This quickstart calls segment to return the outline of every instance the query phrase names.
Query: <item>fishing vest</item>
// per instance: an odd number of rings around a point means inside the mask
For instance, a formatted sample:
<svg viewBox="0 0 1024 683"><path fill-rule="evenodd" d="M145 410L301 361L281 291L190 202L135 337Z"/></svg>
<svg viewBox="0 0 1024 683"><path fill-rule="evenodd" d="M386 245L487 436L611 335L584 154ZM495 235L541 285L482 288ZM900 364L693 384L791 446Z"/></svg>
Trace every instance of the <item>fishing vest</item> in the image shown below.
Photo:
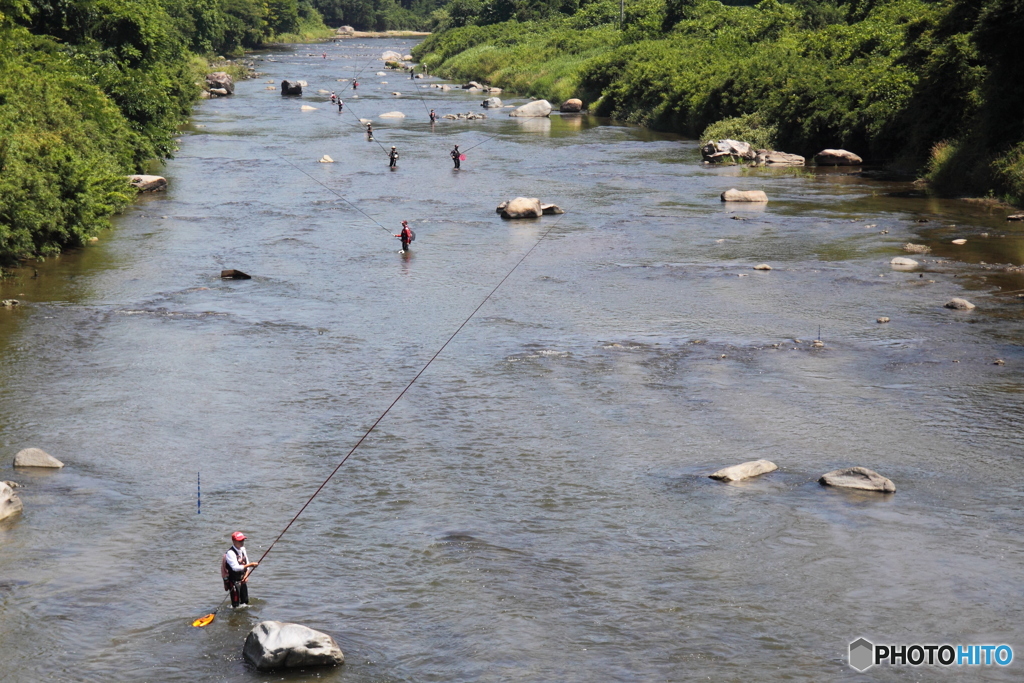
<svg viewBox="0 0 1024 683"><path fill-rule="evenodd" d="M227 561L227 552L235 552L236 560L241 566L248 563L247 553L246 553L244 548L240 550L232 545L222 557L221 570L222 579L226 580L232 578L231 574L238 574L240 579L241 572L233 572L230 567Z"/></svg>

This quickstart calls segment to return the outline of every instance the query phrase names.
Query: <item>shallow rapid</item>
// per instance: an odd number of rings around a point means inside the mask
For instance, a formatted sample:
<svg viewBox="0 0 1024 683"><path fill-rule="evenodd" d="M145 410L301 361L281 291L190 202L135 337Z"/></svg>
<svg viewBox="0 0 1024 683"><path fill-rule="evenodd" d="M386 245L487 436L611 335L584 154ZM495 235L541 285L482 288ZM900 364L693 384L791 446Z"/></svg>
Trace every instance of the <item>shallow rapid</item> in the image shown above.
<svg viewBox="0 0 1024 683"><path fill-rule="evenodd" d="M241 661L242 641L259 619L295 621L334 635L347 658L338 670L283 675L290 681L860 681L846 663L847 645L861 635L877 643L1006 643L1020 647L1024 578L1021 448L1024 276L990 265L1024 262L1024 229L997 207L925 198L910 185L837 172L702 167L696 142L584 116L518 120L490 110L486 120L428 122L427 113L480 112L484 95L430 88L437 80L381 71L383 50L409 51L412 41L355 40L260 53L260 78L237 83L235 96L202 102L167 166L168 192L140 198L94 246L18 270L0 289L26 305L0 312L0 478L21 482L24 514L0 525L0 671L5 681L270 681ZM252 555L261 552L363 432L499 280L553 223L548 236L440 356L281 541L252 579L249 611L224 611L204 630L188 625L223 599L218 564L232 530L245 530ZM819 486L821 473L854 464L872 468L896 482L895 495L853 493ZM966 671L872 669L872 680L965 675L993 681L1020 678L1017 664ZM518 194L560 204L566 215L504 222L493 207ZM762 457L781 468L750 483L722 484L706 477L721 467ZM42 447L68 464L59 473L13 471L12 455L28 445ZM766 190L767 206L740 207L718 201L728 187ZM889 268L906 241L932 247L914 272ZM308 81L303 98L282 98L278 84L283 78ZM402 219L418 233L410 255L398 254ZM942 308L955 295L978 304L972 312ZM468 158L456 172L447 153L458 142ZM223 267L244 270L251 281L219 280ZM376 141L368 141L357 118L373 119ZM319 90L343 93L343 114ZM392 172L385 151L393 144L402 156ZM357 99L345 82L361 71Z"/></svg>

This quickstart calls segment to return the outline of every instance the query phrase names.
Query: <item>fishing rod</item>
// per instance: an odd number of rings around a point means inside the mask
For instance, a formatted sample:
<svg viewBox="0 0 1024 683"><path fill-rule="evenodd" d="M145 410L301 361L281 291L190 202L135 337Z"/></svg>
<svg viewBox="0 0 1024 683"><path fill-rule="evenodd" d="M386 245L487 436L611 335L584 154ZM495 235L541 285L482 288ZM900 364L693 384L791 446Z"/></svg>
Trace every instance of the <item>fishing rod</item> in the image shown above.
<svg viewBox="0 0 1024 683"><path fill-rule="evenodd" d="M258 568L277 543L324 488L391 410L470 321L554 229L566 214L562 214L552 224L536 241L472 311L430 358L352 447L345 456L306 501L257 561L256 566L250 569L245 576L246 580ZM225 601L212 613L193 621L193 626L201 627L213 622L216 613L223 605Z"/></svg>

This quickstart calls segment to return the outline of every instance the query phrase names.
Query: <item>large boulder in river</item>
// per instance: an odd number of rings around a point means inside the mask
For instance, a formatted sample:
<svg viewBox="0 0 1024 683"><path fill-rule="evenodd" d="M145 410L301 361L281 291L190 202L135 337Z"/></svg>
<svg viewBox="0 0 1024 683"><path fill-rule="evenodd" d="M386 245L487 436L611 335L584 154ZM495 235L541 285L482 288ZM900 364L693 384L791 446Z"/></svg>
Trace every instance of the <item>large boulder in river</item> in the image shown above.
<svg viewBox="0 0 1024 683"><path fill-rule="evenodd" d="M853 166L862 164L862 159L857 155L844 149L825 149L815 155L815 161L818 165L835 166Z"/></svg>
<svg viewBox="0 0 1024 683"><path fill-rule="evenodd" d="M282 96L298 96L302 95L302 87L298 82L286 80L282 80L281 85L281 92Z"/></svg>
<svg viewBox="0 0 1024 683"><path fill-rule="evenodd" d="M576 98L572 98L561 103L559 110L564 113L576 113L582 111L583 104L581 100Z"/></svg>
<svg viewBox="0 0 1024 683"><path fill-rule="evenodd" d="M512 219L527 218L535 218L543 215L543 210L539 199L533 198L518 197L507 202L501 211L502 218Z"/></svg>
<svg viewBox="0 0 1024 683"><path fill-rule="evenodd" d="M755 157L755 163L759 165L772 166L772 165L787 166L805 166L805 158L799 155L769 150L758 150Z"/></svg>
<svg viewBox="0 0 1024 683"><path fill-rule="evenodd" d="M482 101L482 106L485 108L500 108L503 106L500 98L496 97L490 97Z"/></svg>
<svg viewBox="0 0 1024 683"><path fill-rule="evenodd" d="M550 103L546 100L537 100L518 107L511 112L508 116L515 117L547 117L550 113L552 109Z"/></svg>
<svg viewBox="0 0 1024 683"><path fill-rule="evenodd" d="M389 50L384 52L381 56L381 60L385 62L398 62L402 61L403 57L401 53L394 51Z"/></svg>
<svg viewBox="0 0 1024 683"><path fill-rule="evenodd" d="M826 473L820 477L819 483L830 486L891 493L895 492L896 488L893 482L887 478L869 469L860 466L836 470Z"/></svg>
<svg viewBox="0 0 1024 683"><path fill-rule="evenodd" d="M0 482L0 521L21 512L23 508L23 504L19 497L14 493L13 488L9 486L6 482Z"/></svg>
<svg viewBox="0 0 1024 683"><path fill-rule="evenodd" d="M721 193L721 202L767 202L768 200L766 193L760 190L743 191L733 188Z"/></svg>
<svg viewBox="0 0 1024 683"><path fill-rule="evenodd" d="M344 663L344 655L334 640L328 635L299 624L271 621L262 621L247 636L243 649L243 657L258 670L269 670L289 668L300 668L316 666L334 666Z"/></svg>
<svg viewBox="0 0 1024 683"><path fill-rule="evenodd" d="M754 161L756 157L756 152L750 143L729 139L723 139L715 141L708 141L701 148L701 153L704 161L711 163L741 159L749 161Z"/></svg>
<svg viewBox="0 0 1024 683"><path fill-rule="evenodd" d="M739 481L761 475L778 469L776 465L770 461L763 459L754 461L750 461L721 469L708 476L716 480L728 482Z"/></svg>
<svg viewBox="0 0 1024 683"><path fill-rule="evenodd" d="M971 310L977 308L974 304L963 298L953 298L943 306L955 310Z"/></svg>
<svg viewBox="0 0 1024 683"><path fill-rule="evenodd" d="M234 91L234 85L232 77L225 72L216 72L206 75L206 82L209 90L219 89L223 89L232 95Z"/></svg>
<svg viewBox="0 0 1024 683"><path fill-rule="evenodd" d="M545 215L558 215L563 214L566 212L557 205L552 203L541 204L542 213Z"/></svg>
<svg viewBox="0 0 1024 683"><path fill-rule="evenodd" d="M13 466L18 467L62 468L65 464L60 461L39 448L27 448L18 452L14 459Z"/></svg>
<svg viewBox="0 0 1024 683"><path fill-rule="evenodd" d="M150 175L133 175L127 177L129 184L137 189L141 192L151 192L164 190L168 184L166 179L160 176Z"/></svg>

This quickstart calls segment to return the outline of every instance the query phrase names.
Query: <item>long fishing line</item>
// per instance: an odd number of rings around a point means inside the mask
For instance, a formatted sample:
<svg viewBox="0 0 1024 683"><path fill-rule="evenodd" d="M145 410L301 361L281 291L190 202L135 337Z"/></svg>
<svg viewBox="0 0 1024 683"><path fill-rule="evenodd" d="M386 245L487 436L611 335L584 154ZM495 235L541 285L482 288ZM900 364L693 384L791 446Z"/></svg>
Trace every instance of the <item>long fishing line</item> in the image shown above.
<svg viewBox="0 0 1024 683"><path fill-rule="evenodd" d="M352 202L332 188L319 180L283 156L276 155L291 166L308 177L312 180L337 196L370 220L390 235L393 233L371 216L365 212Z"/></svg>
<svg viewBox="0 0 1024 683"><path fill-rule="evenodd" d="M249 575L257 569L276 544L290 528L298 518L384 418L451 342L509 278L551 232L566 214L562 214L537 240L473 310L450 336L430 358L352 447L346 455L306 501L257 561L258 565L250 570Z"/></svg>

